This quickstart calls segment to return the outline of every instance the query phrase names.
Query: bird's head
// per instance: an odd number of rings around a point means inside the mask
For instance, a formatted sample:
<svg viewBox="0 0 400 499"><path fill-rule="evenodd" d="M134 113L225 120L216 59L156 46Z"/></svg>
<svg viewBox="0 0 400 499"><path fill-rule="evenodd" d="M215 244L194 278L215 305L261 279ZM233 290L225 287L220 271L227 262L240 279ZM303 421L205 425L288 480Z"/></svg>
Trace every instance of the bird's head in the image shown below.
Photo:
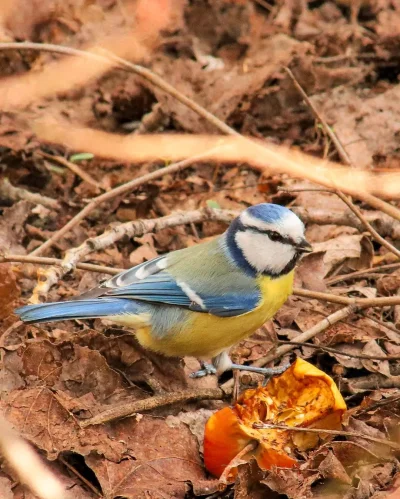
<svg viewBox="0 0 400 499"><path fill-rule="evenodd" d="M280 205L264 203L250 207L242 212L240 216L234 220L225 235L224 245L232 259L249 274L264 274L276 277L290 272L295 266L301 255L312 251L312 247L305 239L303 222L290 210Z"/></svg>

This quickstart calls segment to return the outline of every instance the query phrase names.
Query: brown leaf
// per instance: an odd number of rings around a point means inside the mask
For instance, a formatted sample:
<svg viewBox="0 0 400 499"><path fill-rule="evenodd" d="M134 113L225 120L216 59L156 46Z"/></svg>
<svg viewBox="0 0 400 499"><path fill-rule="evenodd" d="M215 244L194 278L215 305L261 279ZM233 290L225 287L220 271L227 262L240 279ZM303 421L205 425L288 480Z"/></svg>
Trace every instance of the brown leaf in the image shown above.
<svg viewBox="0 0 400 499"><path fill-rule="evenodd" d="M353 417L349 418L349 423L346 429L348 431L353 431L364 435L382 439L384 440L388 438L384 433L360 420ZM390 457L390 452L387 446L371 441L362 439L362 437L347 437L351 440L357 440L357 443L361 445L375 455L386 458L386 457Z"/></svg>
<svg viewBox="0 0 400 499"><path fill-rule="evenodd" d="M100 483L104 494L110 498L121 496L137 499L151 497L183 497L187 490L187 483L205 482L205 474L199 455L197 440L184 424L171 428L165 421L148 416L144 416L138 423L132 419L125 419L114 424L109 428L110 434L117 441L126 441L127 449L126 458L118 462L112 462L93 454L85 458L87 463L91 467Z"/></svg>
<svg viewBox="0 0 400 499"><path fill-rule="evenodd" d="M25 235L25 231L23 225L30 213L32 206L32 204L26 201L19 201L9 208L3 209L3 214L0 218L0 248L7 253L23 254L27 253L25 249L21 244L22 240Z"/></svg>
<svg viewBox="0 0 400 499"><path fill-rule="evenodd" d="M7 477L1 476L0 479L0 497L3 499L14 499L14 494L12 488L12 482Z"/></svg>
<svg viewBox="0 0 400 499"><path fill-rule="evenodd" d="M110 397L118 390L123 388L121 377L109 367L104 357L97 351L91 350L86 347L82 347L78 345L74 345L73 357L70 362L66 363L64 361L60 375L60 380L74 396L81 396L88 393L92 393L99 402L110 402Z"/></svg>
<svg viewBox="0 0 400 499"><path fill-rule="evenodd" d="M386 376L390 377L391 373L390 372L389 361L377 360L370 360L362 359L362 363L365 368L371 372L377 372ZM365 344L361 354L375 356L384 356L385 353L375 340L372 340Z"/></svg>
<svg viewBox="0 0 400 499"><path fill-rule="evenodd" d="M312 497L311 486L320 478L320 474L318 470L300 470L295 468L287 469L282 468L282 469L277 468L267 472L267 476L261 482L277 493L287 495L289 499L297 499L301 497Z"/></svg>
<svg viewBox="0 0 400 499"><path fill-rule="evenodd" d="M19 298L20 294L20 289L18 285L14 274L11 269L11 264L4 263L0 265L0 320L6 318L12 312L15 307L15 301Z"/></svg>
<svg viewBox="0 0 400 499"><path fill-rule="evenodd" d="M142 237L135 239L142 245L132 252L129 257L130 262L132 265L136 265L145 261L150 260L158 256L157 252L154 246L154 239L152 234L147 234Z"/></svg>
<svg viewBox="0 0 400 499"><path fill-rule="evenodd" d="M324 117L334 124L335 133L341 141L351 145L346 149L353 163L358 167L368 167L375 162L376 158L388 155L393 155L397 147L397 136L399 129L400 108L398 104L400 89L394 86L383 92L366 99L362 98L356 89L349 87L330 93L329 99L316 94L312 99L319 109L323 109Z"/></svg>
<svg viewBox="0 0 400 499"><path fill-rule="evenodd" d="M323 280L327 272L326 272L324 260L325 256L323 252L313 253L302 258L301 262L296 271L295 278L295 285L298 287L302 287L310 290L323 292L326 291L326 286Z"/></svg>
<svg viewBox="0 0 400 499"><path fill-rule="evenodd" d="M1 403L1 407L10 422L14 425L21 435L39 448L45 451L49 460L56 459L59 453L65 451L71 451L86 455L95 450L99 455L103 455L108 459L119 461L126 450L126 445L109 437L104 427L87 428L83 430L76 419L60 404L59 399L54 396L50 390L44 387L21 390L14 390Z"/></svg>
<svg viewBox="0 0 400 499"><path fill-rule="evenodd" d="M345 273L363 268L369 268L372 264L373 248L369 239L361 235L342 235L324 242L313 244L314 253L324 252L325 276L326 276L339 265L341 265L341 272Z"/></svg>
<svg viewBox="0 0 400 499"><path fill-rule="evenodd" d="M265 472L260 469L255 459L253 459L249 462L238 466L238 474L236 480L234 491L234 499L247 499L250 497L253 499L262 499L267 497L273 499L277 499L278 495L271 491L270 487L262 482L262 481L265 476Z"/></svg>

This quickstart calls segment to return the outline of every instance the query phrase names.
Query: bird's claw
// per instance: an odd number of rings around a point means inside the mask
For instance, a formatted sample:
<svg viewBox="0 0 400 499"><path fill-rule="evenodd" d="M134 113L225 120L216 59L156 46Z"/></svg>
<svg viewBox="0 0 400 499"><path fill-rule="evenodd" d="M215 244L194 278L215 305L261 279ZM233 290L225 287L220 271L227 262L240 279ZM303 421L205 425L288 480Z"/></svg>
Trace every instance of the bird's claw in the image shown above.
<svg viewBox="0 0 400 499"><path fill-rule="evenodd" d="M216 368L211 364L206 363L202 363L202 369L196 371L190 374L191 379L192 378L200 378L209 375L215 375L217 372Z"/></svg>
<svg viewBox="0 0 400 499"><path fill-rule="evenodd" d="M264 387L268 382L271 377L281 374L289 368L290 364L284 364L286 365L270 368L265 368L253 366L249 366L238 364L232 364L231 368L236 370L252 372L264 375L265 379L263 383Z"/></svg>

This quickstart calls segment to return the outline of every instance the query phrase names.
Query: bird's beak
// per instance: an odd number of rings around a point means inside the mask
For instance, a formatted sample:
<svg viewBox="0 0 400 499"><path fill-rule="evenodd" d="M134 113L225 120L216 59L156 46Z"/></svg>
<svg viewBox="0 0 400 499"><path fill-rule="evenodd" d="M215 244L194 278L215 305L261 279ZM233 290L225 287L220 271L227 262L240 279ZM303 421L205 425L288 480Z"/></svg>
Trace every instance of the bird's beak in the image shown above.
<svg viewBox="0 0 400 499"><path fill-rule="evenodd" d="M303 239L295 246L297 251L300 253L311 253L313 250L312 246L310 244L306 239Z"/></svg>

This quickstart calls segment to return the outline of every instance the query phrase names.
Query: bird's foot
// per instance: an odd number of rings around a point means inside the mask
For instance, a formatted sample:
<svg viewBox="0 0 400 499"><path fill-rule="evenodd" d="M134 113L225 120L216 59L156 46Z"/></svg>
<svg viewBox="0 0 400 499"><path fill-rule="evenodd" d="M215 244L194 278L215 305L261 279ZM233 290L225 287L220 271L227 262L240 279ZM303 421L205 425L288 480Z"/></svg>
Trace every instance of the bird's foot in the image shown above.
<svg viewBox="0 0 400 499"><path fill-rule="evenodd" d="M290 366L290 364L286 364L282 366L270 368L266 368L236 364L232 363L231 368L231 369L235 369L244 371L253 372L267 376L272 376L276 375L281 374L287 370Z"/></svg>
<svg viewBox="0 0 400 499"><path fill-rule="evenodd" d="M287 370L290 366L290 364L286 364L282 366L270 368L265 368L253 366L249 366L238 364L232 363L231 368L242 371L252 372L264 375L265 379L263 385L265 386L271 377L277 375L281 374Z"/></svg>
<svg viewBox="0 0 400 499"><path fill-rule="evenodd" d="M217 369L211 364L203 362L201 362L201 369L194 372L190 374L191 379L192 378L200 378L209 375L214 375L217 373Z"/></svg>

